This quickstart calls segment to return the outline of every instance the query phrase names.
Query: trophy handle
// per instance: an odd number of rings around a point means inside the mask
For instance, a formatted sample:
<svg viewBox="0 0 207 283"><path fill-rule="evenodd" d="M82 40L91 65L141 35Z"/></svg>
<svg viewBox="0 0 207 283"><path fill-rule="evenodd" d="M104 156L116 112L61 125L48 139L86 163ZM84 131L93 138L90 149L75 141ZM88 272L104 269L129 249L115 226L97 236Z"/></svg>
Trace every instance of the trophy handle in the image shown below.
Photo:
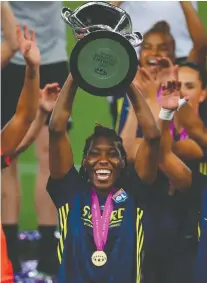
<svg viewBox="0 0 207 283"><path fill-rule="evenodd" d="M113 31L113 30L110 26L104 25L94 25L92 26L88 26L84 28L76 28L75 29L74 28L75 32L82 34L80 33L85 33L89 32L89 33L91 32L103 30L104 31Z"/></svg>
<svg viewBox="0 0 207 283"><path fill-rule="evenodd" d="M61 16L63 19L73 30L77 28L85 28L85 27L78 18L74 16L74 12L69 8L67 7L63 7L61 12Z"/></svg>
<svg viewBox="0 0 207 283"><path fill-rule="evenodd" d="M63 7L61 13L61 15L64 21L72 27L71 24L72 26L72 24L69 19L69 18L72 14L73 12L70 8L66 7Z"/></svg>
<svg viewBox="0 0 207 283"><path fill-rule="evenodd" d="M133 32L135 33L123 33L122 36L123 36L130 41L131 44L135 47L139 46L142 42L143 40L143 36L142 34L138 32Z"/></svg>
<svg viewBox="0 0 207 283"><path fill-rule="evenodd" d="M112 31L114 30L110 27L106 25L97 25L89 26L85 27L79 20L78 18L74 16L74 12L69 8L64 6L61 12L61 15L64 21L72 28L73 32L80 35L83 34L85 35L91 32L98 30L105 30Z"/></svg>

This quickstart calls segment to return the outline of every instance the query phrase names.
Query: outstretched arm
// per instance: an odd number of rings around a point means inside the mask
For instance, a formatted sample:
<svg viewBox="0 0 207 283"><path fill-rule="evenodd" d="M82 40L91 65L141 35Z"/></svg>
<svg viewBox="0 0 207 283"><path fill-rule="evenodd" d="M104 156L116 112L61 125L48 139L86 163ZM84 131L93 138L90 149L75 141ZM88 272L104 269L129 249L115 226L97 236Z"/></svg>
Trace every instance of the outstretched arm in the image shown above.
<svg viewBox="0 0 207 283"><path fill-rule="evenodd" d="M29 31L27 26L24 27L24 36L22 33L20 26L17 26L17 36L21 52L23 55L26 62L26 67L24 84L17 106L16 113L3 129L1 133L1 147L3 155L9 155L13 153L16 148L20 143L28 130L35 117L38 106L39 94L39 73L40 55L39 50L36 44L35 37L35 33L32 29L30 36Z"/></svg>
<svg viewBox="0 0 207 283"><path fill-rule="evenodd" d="M172 146L172 150L174 154L183 160L190 160L201 159L203 156L203 151L201 145L205 147L205 143L206 139L204 135L205 134L205 130L204 126L202 122L194 111L189 104L185 104L175 115L175 118L178 118L180 124L187 130L188 134L192 139L189 139L173 142ZM167 58L161 58L158 62L160 66L169 66L166 68L161 68L158 74L158 78L161 83L166 83L169 81L173 81L177 80L178 76L178 70L177 66L173 66L172 62ZM182 98L182 92L181 95Z"/></svg>
<svg viewBox="0 0 207 283"><path fill-rule="evenodd" d="M123 141L123 145L127 153L127 157L128 161L130 161L134 162L136 154L138 149L138 145L136 145L136 136L138 125L138 123L134 110L129 100L129 107L125 123L120 133L120 135Z"/></svg>
<svg viewBox="0 0 207 283"><path fill-rule="evenodd" d="M193 109L189 104L186 104L180 111L176 113L176 119L177 117L179 122L186 131L190 138L189 139L176 142L173 143L173 152L183 160L200 160L204 155L204 148L207 148L207 130L205 126L202 121Z"/></svg>
<svg viewBox="0 0 207 283"><path fill-rule="evenodd" d="M161 120L160 121L160 127L162 132L161 145L160 152L159 167L163 173L167 176L175 188L182 191L189 188L191 186L192 178L192 174L190 170L172 151L172 140L173 142L170 132L170 123L172 122Z"/></svg>
<svg viewBox="0 0 207 283"><path fill-rule="evenodd" d="M159 168L161 169L164 174L168 177L172 184L176 189L182 190L186 189L190 187L192 182L192 174L190 170L172 151L172 144L173 140L170 133L170 127L175 111L185 103L187 102L184 99L181 105L180 96L180 83L176 81L172 82L168 82L167 86L163 87L161 94L160 100L161 108L162 106L159 116L159 123L162 133L160 152Z"/></svg>
<svg viewBox="0 0 207 283"><path fill-rule="evenodd" d="M160 124L161 136L160 150L159 161L159 167L174 185L178 189L182 190L188 187L191 181L191 173L185 165L172 151L172 138L169 131L169 121L160 120L159 117L160 110L160 106L157 99L157 83L153 82L153 78L150 75L145 69L141 68L139 71L139 76L141 79L137 80L137 86L142 89L144 96L147 97L147 102L154 116L155 120ZM134 141L134 139L132 144L131 142L131 147L138 147L138 140ZM135 155L134 158L135 161Z"/></svg>
<svg viewBox="0 0 207 283"><path fill-rule="evenodd" d="M74 164L71 146L69 139L67 135L67 122L71 115L72 111L72 107L76 92L78 87L71 75L69 75L63 87L60 92L59 97L57 101L50 120L49 129L49 162L51 178L58 179L64 177L68 171L72 168Z"/></svg>
<svg viewBox="0 0 207 283"><path fill-rule="evenodd" d="M1 22L4 39L1 45L1 68L3 68L7 65L18 49L18 44L16 34L16 26L17 22L14 16L11 8L9 2L5 1L1 1Z"/></svg>
<svg viewBox="0 0 207 283"><path fill-rule="evenodd" d="M159 159L160 137L160 132L152 113L145 99L139 90L135 86L133 82L129 88L128 95L134 109L136 116L137 120L142 128L144 138L141 143L139 147L136 155L135 164L136 171L139 176L143 181L151 183L155 181L157 174L158 163Z"/></svg>
<svg viewBox="0 0 207 283"><path fill-rule="evenodd" d="M60 90L58 83L54 83L52 84L48 84L43 88L45 89L40 90L40 94L39 105L36 116L29 129L22 141L18 146L15 151L11 158L14 158L22 152L26 150L35 140L43 126L44 126L45 122L48 117L49 113L51 113L54 108L57 97Z"/></svg>

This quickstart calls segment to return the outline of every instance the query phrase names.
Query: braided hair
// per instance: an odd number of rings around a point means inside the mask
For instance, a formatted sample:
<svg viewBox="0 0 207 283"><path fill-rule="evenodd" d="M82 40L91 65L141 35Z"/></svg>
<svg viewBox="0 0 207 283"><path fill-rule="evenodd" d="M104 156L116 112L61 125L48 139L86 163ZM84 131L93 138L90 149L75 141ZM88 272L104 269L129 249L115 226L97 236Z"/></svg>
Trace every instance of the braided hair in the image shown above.
<svg viewBox="0 0 207 283"><path fill-rule="evenodd" d="M123 142L121 137L118 135L114 129L111 129L103 126L97 123L94 129L94 133L86 139L85 146L83 151L83 155L82 164L79 173L84 182L88 182L89 178L88 172L87 171L83 166L83 161L86 157L95 139L99 138L100 137L104 137L110 140L111 141L115 142L116 146L119 151L121 155L122 160L125 162L125 166L122 170L120 179L125 178L125 177L127 173L126 164L127 166L127 158L125 150L123 146Z"/></svg>

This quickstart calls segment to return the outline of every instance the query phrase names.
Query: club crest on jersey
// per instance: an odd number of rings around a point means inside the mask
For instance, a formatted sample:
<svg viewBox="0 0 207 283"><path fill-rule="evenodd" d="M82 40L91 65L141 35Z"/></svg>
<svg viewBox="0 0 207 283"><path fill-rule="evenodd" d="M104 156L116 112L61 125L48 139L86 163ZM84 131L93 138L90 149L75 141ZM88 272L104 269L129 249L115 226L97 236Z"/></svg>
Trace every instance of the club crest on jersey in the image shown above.
<svg viewBox="0 0 207 283"><path fill-rule="evenodd" d="M127 193L122 189L120 189L113 195L112 199L117 203L123 202L128 198Z"/></svg>

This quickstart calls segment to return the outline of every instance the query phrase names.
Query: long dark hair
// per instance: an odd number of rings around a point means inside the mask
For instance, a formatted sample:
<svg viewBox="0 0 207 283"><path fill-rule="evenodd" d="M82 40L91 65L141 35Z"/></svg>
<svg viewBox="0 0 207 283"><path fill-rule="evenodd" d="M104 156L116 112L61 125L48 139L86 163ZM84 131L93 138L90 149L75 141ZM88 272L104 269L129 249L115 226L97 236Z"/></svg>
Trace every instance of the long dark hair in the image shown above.
<svg viewBox="0 0 207 283"><path fill-rule="evenodd" d="M197 64L193 62L187 61L185 61L181 63L180 62L179 67L187 67L192 69L198 72L200 81L201 81L202 85L202 89L205 89L207 85L207 75L206 68L203 66Z"/></svg>
<svg viewBox="0 0 207 283"><path fill-rule="evenodd" d="M83 155L82 164L79 173L84 182L88 182L89 178L88 172L87 171L83 166L83 161L86 157L91 147L94 140L100 137L104 137L114 142L115 142L117 149L120 151L121 157L125 164L124 168L122 169L121 176L119 181L121 181L121 179L126 177L127 173L126 164L127 166L127 158L125 150L123 146L123 142L121 137L118 135L117 134L115 130L113 129L108 128L101 125L96 125L96 127L94 129L94 133L86 139L85 146L83 151Z"/></svg>
<svg viewBox="0 0 207 283"><path fill-rule="evenodd" d="M181 67L187 67L192 69L198 72L200 81L201 81L202 87L202 89L206 89L207 85L207 72L205 64L201 65L199 65L193 62L190 62L186 61L188 62L183 62L180 64L178 65ZM207 123L207 99L205 99L201 104L200 102L199 109L199 114L202 120L206 125Z"/></svg>

